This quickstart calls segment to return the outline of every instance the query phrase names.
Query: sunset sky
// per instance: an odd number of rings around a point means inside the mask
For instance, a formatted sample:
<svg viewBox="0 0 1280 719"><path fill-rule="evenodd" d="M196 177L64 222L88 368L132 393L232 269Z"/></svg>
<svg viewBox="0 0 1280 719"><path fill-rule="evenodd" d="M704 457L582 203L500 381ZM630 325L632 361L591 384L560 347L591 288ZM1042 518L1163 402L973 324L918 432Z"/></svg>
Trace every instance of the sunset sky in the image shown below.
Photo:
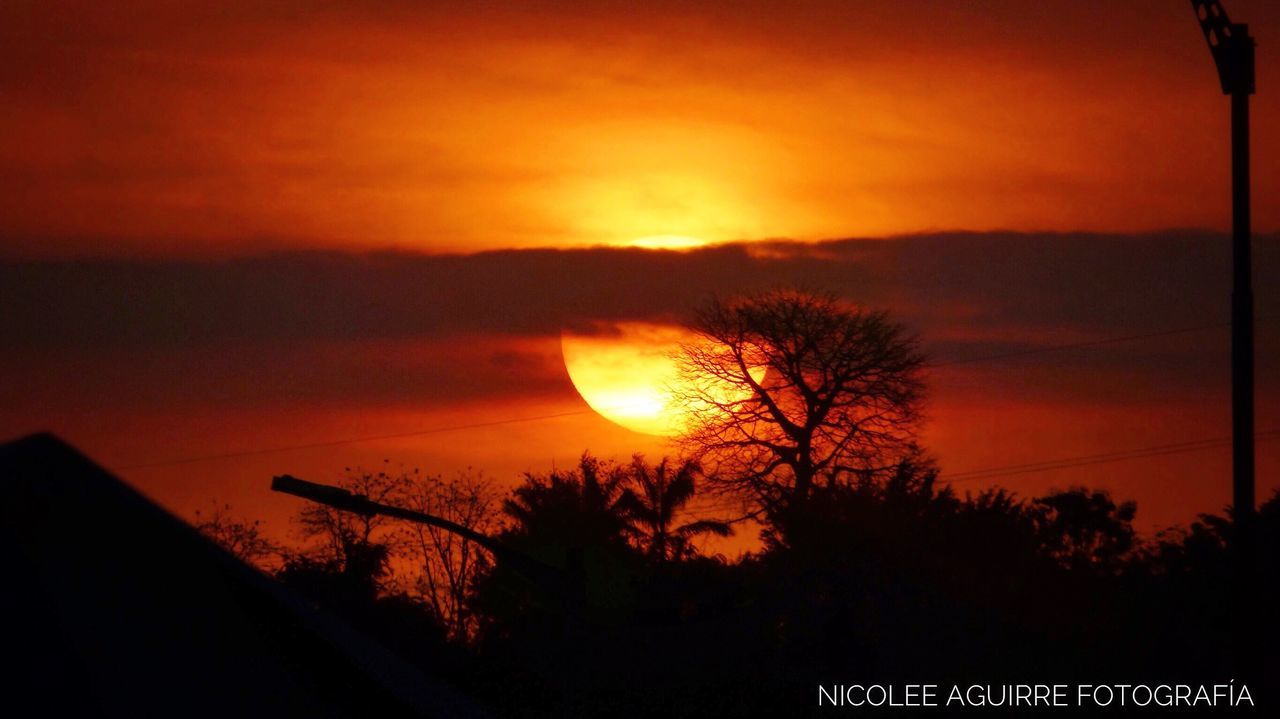
<svg viewBox="0 0 1280 719"><path fill-rule="evenodd" d="M561 333L616 339L618 326L666 331L709 295L799 282L894 312L934 357L924 440L947 474L1229 436L1227 337L1229 274L1228 107L1188 2L1167 2L483 3L53 3L16 1L0 7L0 336L0 436L50 428L183 516L215 499L280 525L297 503L265 491L272 473L333 482L345 467L384 461L446 474L471 465L508 484L522 471L569 465L585 449L611 457L670 452L663 439L619 428L587 407L564 367ZM1259 45L1253 140L1260 431L1280 429L1280 300L1272 289L1280 275L1280 3L1230 0L1232 19L1247 21ZM1227 449L1211 449L956 484L974 490L998 481L1026 495L1081 482L1139 499L1138 525L1149 530L1218 510L1230 499ZM1280 441L1259 442L1260 499L1280 484ZM1008 353L1167 332L1172 334L1013 357Z"/></svg>

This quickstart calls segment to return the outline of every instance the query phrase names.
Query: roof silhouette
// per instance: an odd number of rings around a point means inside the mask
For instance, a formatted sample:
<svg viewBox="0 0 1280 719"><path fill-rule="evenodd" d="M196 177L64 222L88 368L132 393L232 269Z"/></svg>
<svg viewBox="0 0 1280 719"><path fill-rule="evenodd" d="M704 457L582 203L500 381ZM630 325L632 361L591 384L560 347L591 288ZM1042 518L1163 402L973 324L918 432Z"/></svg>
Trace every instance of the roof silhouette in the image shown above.
<svg viewBox="0 0 1280 719"><path fill-rule="evenodd" d="M481 716L483 712L449 686L414 669L366 636L319 610L228 553L57 438L41 433L0 446L0 558L4 559L0 607L12 664L0 680L0 706L30 708L44 715L140 716L153 715L209 716L306 715L318 717L373 716Z"/></svg>

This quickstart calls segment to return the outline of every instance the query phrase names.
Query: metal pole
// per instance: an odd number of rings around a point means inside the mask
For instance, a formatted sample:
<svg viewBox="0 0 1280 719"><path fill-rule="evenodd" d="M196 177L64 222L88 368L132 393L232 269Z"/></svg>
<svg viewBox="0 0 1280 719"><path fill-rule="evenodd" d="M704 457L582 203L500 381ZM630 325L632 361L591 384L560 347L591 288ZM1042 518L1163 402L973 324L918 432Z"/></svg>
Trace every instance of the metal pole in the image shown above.
<svg viewBox="0 0 1280 719"><path fill-rule="evenodd" d="M1231 629L1231 648L1236 672L1250 679L1258 677L1260 646L1254 637L1259 608L1257 593L1254 428L1254 328L1251 263L1249 136L1249 95L1255 92L1255 43L1245 23L1232 23L1219 0L1190 0L1216 66L1222 91L1231 97L1232 222L1231 362L1232 404L1232 479L1231 594L1228 606Z"/></svg>
<svg viewBox="0 0 1280 719"><path fill-rule="evenodd" d="M1253 300L1251 274L1251 249L1249 139L1249 96L1247 92L1237 90L1231 94L1233 219L1232 359L1233 473L1233 503L1236 520L1245 528L1252 523L1255 507L1254 445L1254 401Z"/></svg>
<svg viewBox="0 0 1280 719"><path fill-rule="evenodd" d="M367 497L341 488L307 481L288 475L281 475L272 478L271 490L296 496L337 509L367 516L382 515L440 528L474 542L490 552L499 560L507 563L524 576L552 590L562 597L571 589L565 571L508 546L488 536L446 519L425 513L370 501Z"/></svg>
<svg viewBox="0 0 1280 719"><path fill-rule="evenodd" d="M598 668L588 662L584 649L589 639L586 624L587 596L581 551L570 553L567 571L510 547L491 537L446 519L425 513L376 502L342 488L307 481L288 475L272 477L271 490L289 494L340 510L367 516L381 515L436 527L455 534L476 543L534 583L563 609L567 641L561 658L575 670L556 672L562 682L562 705L568 716L578 716L573 700L585 676Z"/></svg>
<svg viewBox="0 0 1280 719"><path fill-rule="evenodd" d="M1233 518L1242 561L1251 562L1253 546L1252 536L1255 511L1253 304L1251 273L1250 184L1249 153L1249 95L1255 93L1255 41L1249 34L1247 24L1231 22L1219 0L1190 0L1216 66L1222 91L1231 97L1232 214L1233 218L1232 257L1232 331L1231 350L1233 451L1232 456L1232 484ZM1238 580L1248 581L1247 573L1237 572ZM1243 594L1246 586L1236 587Z"/></svg>
<svg viewBox="0 0 1280 719"><path fill-rule="evenodd" d="M1258 645L1255 637L1257 614L1255 551L1255 513L1254 396L1253 303L1251 269L1249 134L1249 92L1237 89L1231 94L1233 222L1232 252L1233 260L1232 317L1233 520L1236 548L1233 572L1233 652L1236 672L1246 681L1258 679L1259 666Z"/></svg>

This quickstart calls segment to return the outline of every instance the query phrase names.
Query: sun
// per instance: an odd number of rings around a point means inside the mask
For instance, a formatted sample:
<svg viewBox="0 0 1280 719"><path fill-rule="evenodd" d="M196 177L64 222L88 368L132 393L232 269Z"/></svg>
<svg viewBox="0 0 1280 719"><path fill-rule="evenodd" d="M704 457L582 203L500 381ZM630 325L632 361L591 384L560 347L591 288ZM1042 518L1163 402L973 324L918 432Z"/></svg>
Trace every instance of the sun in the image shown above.
<svg viewBox="0 0 1280 719"><path fill-rule="evenodd" d="M688 332L676 327L643 323L620 323L599 334L583 334L566 331L561 333L561 347L566 368L576 389L592 409L605 418L628 429L649 435L670 436L678 434L683 426L682 418L671 408L672 390L679 378L674 356L681 342L688 339Z"/></svg>
<svg viewBox="0 0 1280 719"><path fill-rule="evenodd" d="M612 422L639 433L669 437L681 434L688 425L688 417L673 402L673 395L684 386L675 357L683 343L698 342L697 336L685 328L640 322L626 322L608 326L604 331L592 334L563 331L561 335L562 354L570 379L581 396L594 411ZM715 393L717 401L747 396L745 392L727 385ZM765 372L752 370L752 375L759 381Z"/></svg>

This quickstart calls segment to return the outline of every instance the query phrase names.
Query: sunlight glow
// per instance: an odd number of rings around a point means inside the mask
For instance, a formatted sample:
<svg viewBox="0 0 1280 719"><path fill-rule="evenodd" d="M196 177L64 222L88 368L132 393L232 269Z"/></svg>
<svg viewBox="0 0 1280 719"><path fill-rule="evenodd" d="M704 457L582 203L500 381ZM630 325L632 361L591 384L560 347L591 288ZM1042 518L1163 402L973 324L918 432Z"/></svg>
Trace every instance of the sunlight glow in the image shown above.
<svg viewBox="0 0 1280 719"><path fill-rule="evenodd" d="M699 238L680 235L653 235L636 239L630 243L630 246L647 249L680 250L692 249L705 246L709 243L705 240Z"/></svg>
<svg viewBox="0 0 1280 719"><path fill-rule="evenodd" d="M592 409L605 418L634 432L662 436L676 436L686 428L688 420L681 410L673 406L673 391L682 386L675 357L681 345L697 338L687 330L678 327L645 323L619 323L607 332L585 334L566 331L561 333L561 347L566 368L576 389ZM741 391L726 385L720 399L731 399ZM751 373L759 380L765 375L763 370Z"/></svg>
<svg viewBox="0 0 1280 719"><path fill-rule="evenodd" d="M616 333L591 335L562 332L561 343L565 366L576 389L592 409L607 419L636 432L670 437L681 431L681 419L668 410L671 397L670 389L678 379L674 354L679 348L679 343L688 338L688 333L675 327L637 323L626 323L616 326Z"/></svg>

